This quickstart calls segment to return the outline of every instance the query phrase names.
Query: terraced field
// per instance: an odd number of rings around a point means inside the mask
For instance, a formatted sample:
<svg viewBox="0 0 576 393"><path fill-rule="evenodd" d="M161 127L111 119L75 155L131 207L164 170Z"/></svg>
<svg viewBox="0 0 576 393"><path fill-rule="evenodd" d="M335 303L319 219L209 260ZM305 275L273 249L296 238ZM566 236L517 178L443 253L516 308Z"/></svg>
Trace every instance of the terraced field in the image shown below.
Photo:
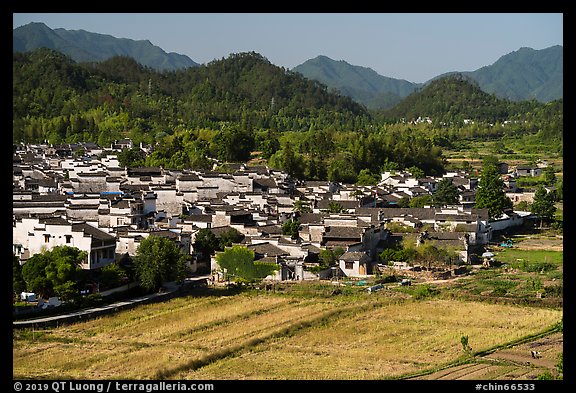
<svg viewBox="0 0 576 393"><path fill-rule="evenodd" d="M281 294L250 292L225 297L216 293L209 296L189 296L155 304L151 304L93 320L41 331L14 330L13 347L13 378L146 379L366 379L399 378L428 369L437 369L463 356L460 338L465 334L474 350L492 348L545 330L562 318L562 310L464 301L435 299L419 300L391 296L384 291L371 295L360 291L353 295L315 296L309 297Z"/></svg>
<svg viewBox="0 0 576 393"><path fill-rule="evenodd" d="M458 380L462 379L473 380L528 380L535 379L540 375L555 369L559 357L563 350L563 336L560 332L523 344L496 351L486 356L481 357L470 363L444 369L440 371L413 379L440 380ZM532 349L539 352L539 358L533 358L531 353Z"/></svg>

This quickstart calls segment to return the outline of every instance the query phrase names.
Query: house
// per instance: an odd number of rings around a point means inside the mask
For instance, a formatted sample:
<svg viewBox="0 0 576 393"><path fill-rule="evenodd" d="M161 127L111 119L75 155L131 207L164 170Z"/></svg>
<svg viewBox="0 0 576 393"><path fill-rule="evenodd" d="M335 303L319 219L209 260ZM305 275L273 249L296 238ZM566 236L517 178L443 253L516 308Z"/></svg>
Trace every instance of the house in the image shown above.
<svg viewBox="0 0 576 393"><path fill-rule="evenodd" d="M67 195L41 195L35 192L28 194L30 197L25 199L19 198L17 193L13 195L12 211L13 215L38 214L47 214L66 213L66 207Z"/></svg>
<svg viewBox="0 0 576 393"><path fill-rule="evenodd" d="M363 277L371 273L371 258L364 252L346 252L341 255L338 261L339 263L339 267L346 276L351 277Z"/></svg>
<svg viewBox="0 0 576 393"><path fill-rule="evenodd" d="M525 165L518 165L515 170L515 175L519 177L520 176L533 176L533 177L542 175L543 171L543 168L537 166Z"/></svg>
<svg viewBox="0 0 576 393"><path fill-rule="evenodd" d="M509 166L507 163L503 162L501 162L497 163L497 165L499 174L508 174L509 170Z"/></svg>
<svg viewBox="0 0 576 393"><path fill-rule="evenodd" d="M88 270L100 268L115 261L116 237L84 222L71 222L61 217L23 217L13 222L13 248L15 255L19 256L22 263L34 255L57 246L66 246L75 247L87 253L86 260L82 263L81 267Z"/></svg>

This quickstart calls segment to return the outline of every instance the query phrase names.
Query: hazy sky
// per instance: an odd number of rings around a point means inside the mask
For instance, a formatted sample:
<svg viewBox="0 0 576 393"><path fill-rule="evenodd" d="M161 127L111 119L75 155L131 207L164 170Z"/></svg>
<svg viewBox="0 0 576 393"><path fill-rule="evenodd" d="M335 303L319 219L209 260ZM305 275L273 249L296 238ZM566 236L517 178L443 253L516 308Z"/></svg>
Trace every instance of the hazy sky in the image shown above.
<svg viewBox="0 0 576 393"><path fill-rule="evenodd" d="M32 22L42 22L52 29L82 30L137 40L147 39L167 52L175 52L186 55L199 64L226 57L232 53L254 51L262 55L275 65L292 68L320 54L352 64L371 68L381 75L420 83L448 71L472 71L495 62L498 58L522 47L542 49L555 45L563 45L563 13L557 13L346 13L125 13L121 14L109 13L45 13L41 14L15 13L13 17L13 28Z"/></svg>

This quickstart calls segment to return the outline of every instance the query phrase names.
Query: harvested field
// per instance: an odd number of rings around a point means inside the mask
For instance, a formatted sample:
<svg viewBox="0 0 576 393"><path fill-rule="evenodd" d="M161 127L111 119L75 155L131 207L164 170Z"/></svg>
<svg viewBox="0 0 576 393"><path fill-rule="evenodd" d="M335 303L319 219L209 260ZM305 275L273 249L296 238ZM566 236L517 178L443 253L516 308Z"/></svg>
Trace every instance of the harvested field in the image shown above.
<svg viewBox="0 0 576 393"><path fill-rule="evenodd" d="M51 329L37 330L13 330L13 378L52 379L261 379L349 379L353 380L397 378L450 364L464 355L460 340L466 334L474 350L487 350L543 331L562 319L562 310L446 299L416 300L395 291L383 291L371 295L359 289L348 294L332 295L333 286L328 284L325 289L317 287L321 284L294 284L280 293L247 292L234 295L221 296L223 291L214 290L208 295L176 298L162 303L149 304L96 319ZM482 366L469 370L482 374ZM316 287L316 297L309 291ZM509 360L501 359L497 365Z"/></svg>

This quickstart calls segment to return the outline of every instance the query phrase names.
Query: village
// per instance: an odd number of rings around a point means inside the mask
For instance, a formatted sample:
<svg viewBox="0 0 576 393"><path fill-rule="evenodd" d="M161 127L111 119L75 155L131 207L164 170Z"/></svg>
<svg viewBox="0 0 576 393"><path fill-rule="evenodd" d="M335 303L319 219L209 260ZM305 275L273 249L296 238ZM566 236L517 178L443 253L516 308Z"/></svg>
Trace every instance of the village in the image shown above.
<svg viewBox="0 0 576 393"><path fill-rule="evenodd" d="M406 171L384 172L377 186L363 186L317 181L295 181L286 174L261 165L229 164L227 172L120 167L116 153L133 146L131 140L122 140L105 149L91 143L54 146L48 144L15 146L13 161L13 252L23 264L35 254L62 245L77 247L88 255L81 268L88 270L97 270L126 256L133 257L141 240L149 236L161 236L173 240L185 255L190 255L189 274L212 274L216 282L224 279L212 254L209 262L194 248L196 235L201 229L209 229L218 237L232 228L242 236L241 244L254 252L255 260L277 263L278 270L271 280L309 280L336 277L361 278L376 274L388 267L378 257L387 247L407 236L419 245L431 240L439 248L445 247L455 251L457 258L451 258L438 272L438 277L445 278L459 274L458 266L478 262L495 233L521 224L531 213L509 210L494 220L489 220L487 209L474 209L474 196L478 180L461 171L448 172L442 177L449 177L459 190L459 204L441 207L428 206L416 208L398 207L400 200L433 193L440 178L427 177L416 178ZM510 169L504 162L500 166L508 197L515 202L532 200L534 193L517 190L514 179L518 176L537 176L543 168L520 166ZM339 249L337 266L319 271L318 255L325 249ZM414 270L427 269L405 262L389 263L396 269ZM298 233L286 234L282 226L290 220L298 223Z"/></svg>

